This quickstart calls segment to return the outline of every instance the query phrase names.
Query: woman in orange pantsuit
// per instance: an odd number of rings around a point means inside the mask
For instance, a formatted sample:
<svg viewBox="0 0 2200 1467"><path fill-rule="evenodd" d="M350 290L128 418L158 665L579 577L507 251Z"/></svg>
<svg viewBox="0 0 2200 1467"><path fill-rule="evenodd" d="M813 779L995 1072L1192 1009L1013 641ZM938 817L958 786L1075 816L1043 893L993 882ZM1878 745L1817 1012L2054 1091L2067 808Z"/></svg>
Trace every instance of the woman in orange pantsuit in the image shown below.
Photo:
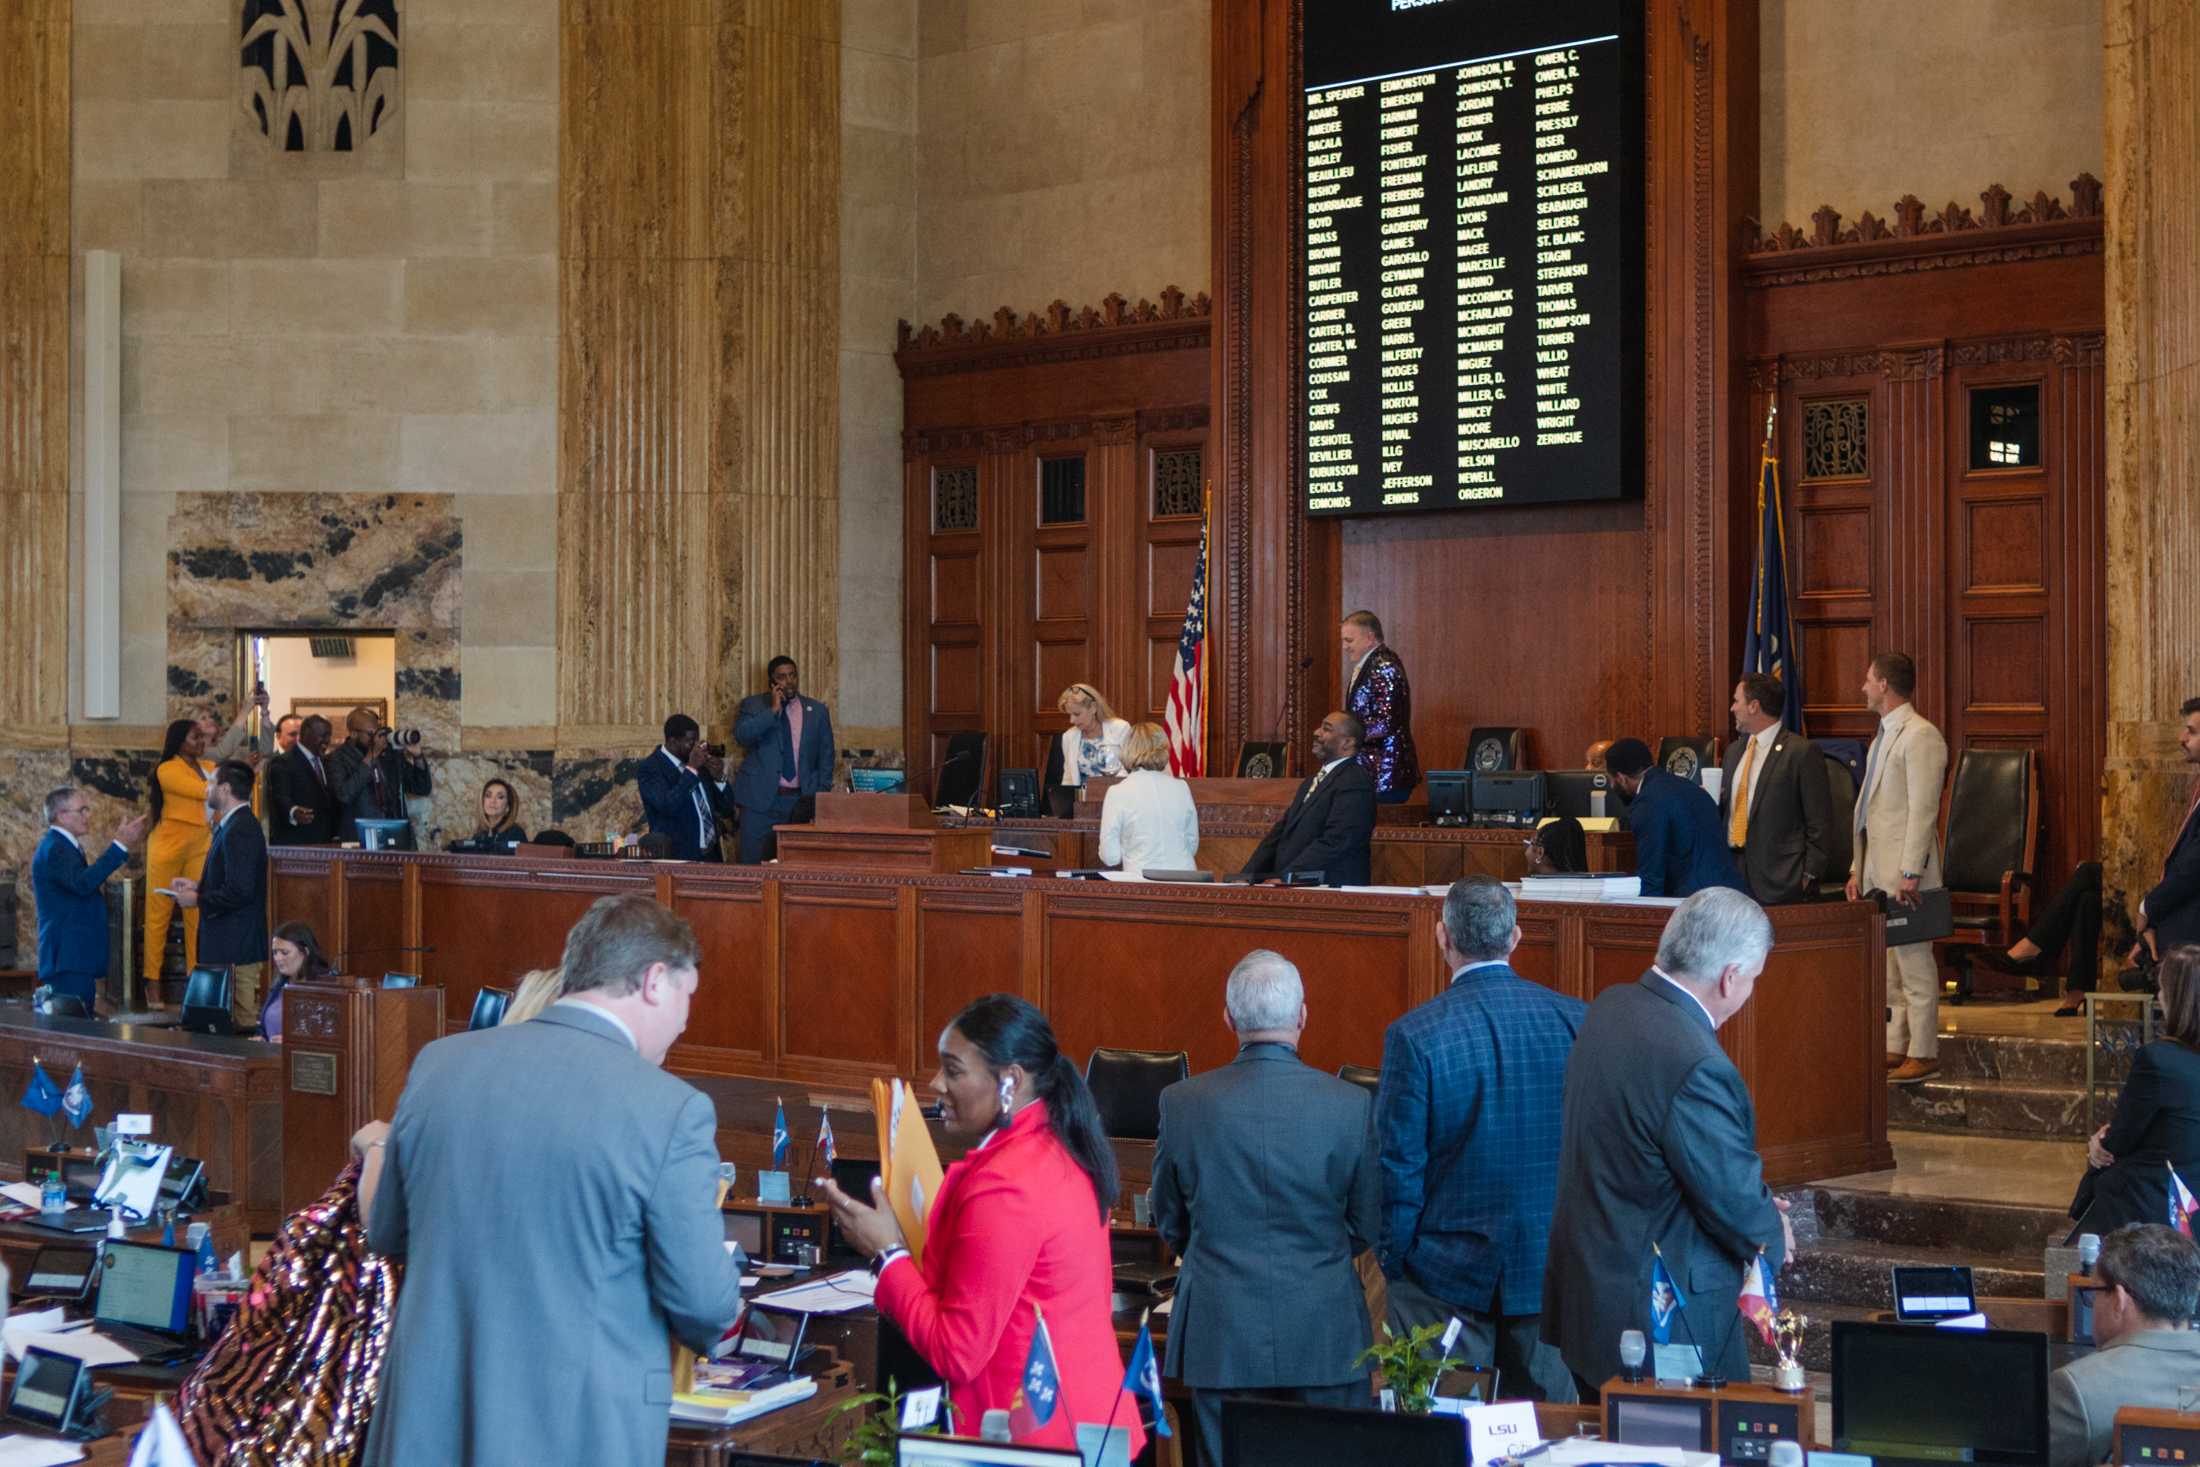
<svg viewBox="0 0 2200 1467"><path fill-rule="evenodd" d="M214 767L204 759L205 733L196 719L179 719L169 725L162 753L149 786L149 806L156 822L148 839L144 945L141 973L149 985L159 979L174 902L159 891L179 876L199 880L210 840L204 809L207 781ZM187 967L195 965L199 913L194 907L183 912Z"/></svg>

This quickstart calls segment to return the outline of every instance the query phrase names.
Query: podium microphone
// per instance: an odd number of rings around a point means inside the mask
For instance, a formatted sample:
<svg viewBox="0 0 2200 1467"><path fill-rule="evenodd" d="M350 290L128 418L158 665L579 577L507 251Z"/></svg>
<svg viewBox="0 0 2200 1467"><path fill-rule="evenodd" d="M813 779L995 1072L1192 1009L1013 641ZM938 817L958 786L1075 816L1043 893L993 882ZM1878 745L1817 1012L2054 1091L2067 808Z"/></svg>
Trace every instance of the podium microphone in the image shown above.
<svg viewBox="0 0 2200 1467"><path fill-rule="evenodd" d="M1643 1330L1627 1329L1621 1333L1619 1341L1619 1357L1622 1367L1624 1379L1630 1384L1639 1384L1643 1378L1642 1368L1647 1354L1647 1342Z"/></svg>

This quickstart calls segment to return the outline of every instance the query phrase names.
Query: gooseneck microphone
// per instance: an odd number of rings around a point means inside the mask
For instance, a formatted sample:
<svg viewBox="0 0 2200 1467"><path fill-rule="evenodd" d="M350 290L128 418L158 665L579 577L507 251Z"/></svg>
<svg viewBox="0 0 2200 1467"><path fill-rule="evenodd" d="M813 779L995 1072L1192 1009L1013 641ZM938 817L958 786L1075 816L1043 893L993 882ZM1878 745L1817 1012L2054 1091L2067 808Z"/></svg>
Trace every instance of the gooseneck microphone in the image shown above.
<svg viewBox="0 0 2200 1467"><path fill-rule="evenodd" d="M1289 702L1288 689L1279 704L1279 709L1269 742L1279 742L1282 738L1283 725L1287 715ZM1316 660L1311 654L1302 658L1297 667L1297 672L1301 674L1311 668Z"/></svg>

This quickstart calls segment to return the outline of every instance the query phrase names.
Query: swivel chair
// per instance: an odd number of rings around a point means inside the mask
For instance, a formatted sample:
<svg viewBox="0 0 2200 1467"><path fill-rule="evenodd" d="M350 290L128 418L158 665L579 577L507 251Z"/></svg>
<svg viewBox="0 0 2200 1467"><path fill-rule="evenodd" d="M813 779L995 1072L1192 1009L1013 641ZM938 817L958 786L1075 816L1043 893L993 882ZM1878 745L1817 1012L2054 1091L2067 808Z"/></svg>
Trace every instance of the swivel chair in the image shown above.
<svg viewBox="0 0 2200 1467"><path fill-rule="evenodd" d="M1085 1077L1108 1136L1118 1139L1153 1140L1158 1138L1160 1091L1189 1076L1188 1052L1096 1047L1089 1057Z"/></svg>

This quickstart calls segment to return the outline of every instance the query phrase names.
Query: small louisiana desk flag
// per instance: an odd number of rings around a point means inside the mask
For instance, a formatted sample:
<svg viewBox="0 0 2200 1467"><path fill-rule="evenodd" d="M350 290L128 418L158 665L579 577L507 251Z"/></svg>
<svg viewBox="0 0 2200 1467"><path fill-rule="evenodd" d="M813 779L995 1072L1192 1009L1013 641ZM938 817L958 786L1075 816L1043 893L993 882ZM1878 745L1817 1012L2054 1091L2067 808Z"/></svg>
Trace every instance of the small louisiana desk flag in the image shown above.
<svg viewBox="0 0 2200 1467"><path fill-rule="evenodd" d="M1776 1345L1775 1315L1779 1307L1771 1272L1766 1268L1761 1250L1752 1260L1742 1282L1737 1304L1739 1311L1757 1330L1768 1346Z"/></svg>
<svg viewBox="0 0 2200 1467"><path fill-rule="evenodd" d="M87 1085L79 1062L75 1067L70 1082L62 1096L61 1109L72 1127L81 1127L90 1116L93 1108Z"/></svg>
<svg viewBox="0 0 2200 1467"><path fill-rule="evenodd" d="M1039 1313L1020 1383L1010 1403L1010 1429L1014 1439L1021 1440L1033 1435L1050 1421L1058 1405L1060 1382L1058 1367L1043 1314Z"/></svg>
<svg viewBox="0 0 2200 1467"><path fill-rule="evenodd" d="M33 1071L21 1101L23 1107L50 1117L60 1112L63 1102L62 1092L44 1069L42 1061L34 1059Z"/></svg>
<svg viewBox="0 0 2200 1467"><path fill-rule="evenodd" d="M1650 1336L1655 1343L1669 1345L1676 1317L1685 1305L1675 1282L1663 1262L1661 1253L1654 1257L1649 1297Z"/></svg>
<svg viewBox="0 0 2200 1467"><path fill-rule="evenodd" d="M1163 1404L1161 1384L1150 1325L1150 1310L1141 1318L1141 1325L1129 1362L1122 1388L1151 1408L1155 1431L1165 1438L1171 1434Z"/></svg>
<svg viewBox="0 0 2200 1467"><path fill-rule="evenodd" d="M2193 1237L2193 1214L2200 1209L2200 1204L2171 1164L2166 1163L2169 1167L2170 1184L2168 1224L2187 1237Z"/></svg>
<svg viewBox="0 0 2200 1467"><path fill-rule="evenodd" d="M776 1102L774 1126L772 1136L772 1170L784 1170L789 1153L790 1139L782 1100Z"/></svg>
<svg viewBox="0 0 2200 1467"><path fill-rule="evenodd" d="M817 1154L827 1168L831 1167L837 1156L837 1151L828 1111L821 1108L821 1123L816 1145Z"/></svg>

